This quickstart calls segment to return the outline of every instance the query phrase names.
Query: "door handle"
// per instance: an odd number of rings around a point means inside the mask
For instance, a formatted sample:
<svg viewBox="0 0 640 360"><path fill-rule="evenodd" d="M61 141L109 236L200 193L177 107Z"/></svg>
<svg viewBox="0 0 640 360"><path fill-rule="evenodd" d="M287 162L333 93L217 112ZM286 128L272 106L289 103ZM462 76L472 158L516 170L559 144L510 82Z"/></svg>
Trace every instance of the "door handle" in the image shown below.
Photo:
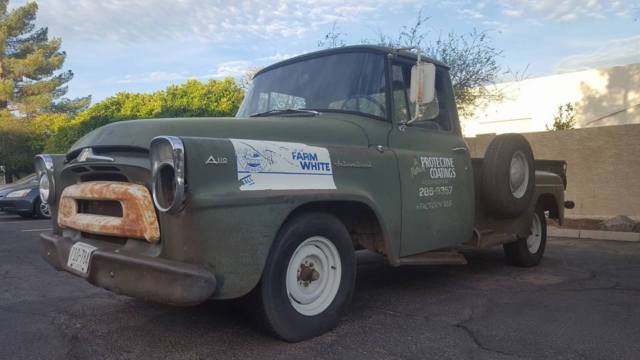
<svg viewBox="0 0 640 360"><path fill-rule="evenodd" d="M456 148L452 148L451 150L456 153L461 153L468 152L468 148L466 147L454 147Z"/></svg>

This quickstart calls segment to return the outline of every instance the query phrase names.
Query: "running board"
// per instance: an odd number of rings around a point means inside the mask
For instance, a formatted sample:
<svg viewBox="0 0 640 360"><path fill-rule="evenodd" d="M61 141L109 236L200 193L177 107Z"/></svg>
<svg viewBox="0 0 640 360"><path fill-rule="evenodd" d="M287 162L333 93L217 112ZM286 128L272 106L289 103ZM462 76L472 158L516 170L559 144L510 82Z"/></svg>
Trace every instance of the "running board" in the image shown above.
<svg viewBox="0 0 640 360"><path fill-rule="evenodd" d="M455 251L431 251L405 257L399 258L399 265L463 265L467 264L465 257L461 254Z"/></svg>

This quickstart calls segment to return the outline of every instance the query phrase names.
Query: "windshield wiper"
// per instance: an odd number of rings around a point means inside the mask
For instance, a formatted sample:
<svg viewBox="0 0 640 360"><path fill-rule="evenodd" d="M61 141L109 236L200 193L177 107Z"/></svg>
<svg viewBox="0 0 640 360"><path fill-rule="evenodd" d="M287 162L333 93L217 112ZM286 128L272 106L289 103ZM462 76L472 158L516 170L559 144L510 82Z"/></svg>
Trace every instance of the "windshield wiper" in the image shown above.
<svg viewBox="0 0 640 360"><path fill-rule="evenodd" d="M310 116L318 116L321 114L317 111L308 109L301 108L297 109L274 109L267 111L253 114L248 117L263 117L275 115L292 114L307 114Z"/></svg>

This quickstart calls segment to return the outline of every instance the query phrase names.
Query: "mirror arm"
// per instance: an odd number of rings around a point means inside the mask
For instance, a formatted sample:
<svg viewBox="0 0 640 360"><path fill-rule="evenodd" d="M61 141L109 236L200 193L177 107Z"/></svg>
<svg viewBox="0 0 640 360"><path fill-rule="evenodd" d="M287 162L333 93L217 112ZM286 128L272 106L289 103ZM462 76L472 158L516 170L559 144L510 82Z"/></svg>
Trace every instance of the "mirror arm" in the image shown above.
<svg viewBox="0 0 640 360"><path fill-rule="evenodd" d="M419 101L416 101L416 106L413 117L410 119L406 121L400 123L400 126L404 126L405 127L410 125L418 119L419 109L419 105L420 107ZM417 60L416 65L419 65L421 62L421 51L419 47L417 46L413 46L411 47L401 48L397 50L405 50L407 51L412 50L416 50L417 54ZM418 81L416 82L420 83L421 81L421 75L418 71Z"/></svg>
<svg viewBox="0 0 640 360"><path fill-rule="evenodd" d="M416 106L415 110L414 115L410 121L408 122L409 124L417 120L418 119L420 103L416 98ZM417 65L419 66L421 62L421 52L420 48L416 46L417 56ZM421 84L422 79L421 78L421 72L418 72L418 84Z"/></svg>
<svg viewBox="0 0 640 360"><path fill-rule="evenodd" d="M419 111L420 109L420 105L419 101L416 101L416 106L413 117L409 120L400 122L399 125L402 128L406 127L410 125L414 122L418 120ZM396 50L403 50L405 51L416 50L417 54L417 60L416 65L420 65L421 61L421 49L417 46L412 46L410 47L399 48ZM418 72L418 84L422 81L420 72Z"/></svg>

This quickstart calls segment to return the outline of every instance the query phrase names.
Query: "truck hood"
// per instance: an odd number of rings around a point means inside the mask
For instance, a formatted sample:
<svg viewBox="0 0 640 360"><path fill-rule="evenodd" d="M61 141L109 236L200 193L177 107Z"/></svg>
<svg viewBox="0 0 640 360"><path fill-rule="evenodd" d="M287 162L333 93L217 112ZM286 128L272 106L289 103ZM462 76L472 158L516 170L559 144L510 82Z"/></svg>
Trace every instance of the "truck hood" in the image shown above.
<svg viewBox="0 0 640 360"><path fill-rule="evenodd" d="M94 130L76 142L69 151L69 155L76 152L85 147L132 147L148 149L152 139L157 136L167 135L189 137L229 138L298 142L309 144L367 146L369 142L366 134L362 128L349 120L352 116L340 114L328 114L324 113L319 116L301 116L246 118L181 118L159 119L143 119L115 122Z"/></svg>

